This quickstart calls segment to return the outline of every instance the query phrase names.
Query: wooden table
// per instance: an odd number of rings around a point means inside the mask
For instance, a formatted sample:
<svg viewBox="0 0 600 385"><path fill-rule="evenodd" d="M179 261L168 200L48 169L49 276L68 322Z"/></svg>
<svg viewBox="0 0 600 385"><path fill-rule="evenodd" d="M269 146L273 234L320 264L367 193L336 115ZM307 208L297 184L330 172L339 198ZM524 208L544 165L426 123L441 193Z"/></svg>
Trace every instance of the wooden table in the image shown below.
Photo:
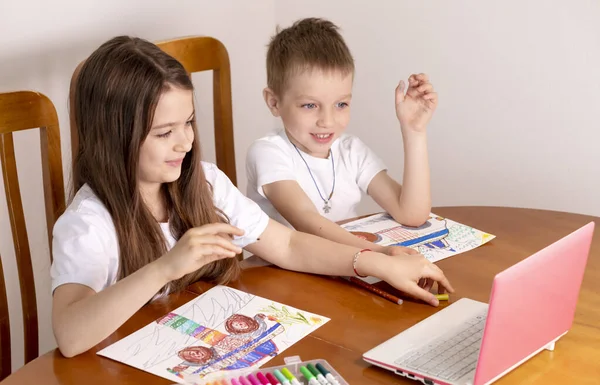
<svg viewBox="0 0 600 385"><path fill-rule="evenodd" d="M361 359L363 353L437 311L433 306L407 301L401 307L337 279L292 272L270 266L247 268L233 287L308 311L331 317L329 322L269 362L266 366L283 364L283 356L300 355L303 360L324 358L352 384L418 384L368 364ZM592 220L598 222L599 218L552 211L491 207L450 207L433 209L435 213L493 234L498 238L479 248L438 262L456 289L452 302L463 296L487 302L494 275ZM552 352L544 351L500 380L497 384L600 384L600 237L596 236L593 242L572 330L557 343L556 350ZM29 363L2 382L2 385L67 384L170 384L167 380L97 355L96 351L122 338L186 302L209 287L203 283L190 286L186 291L144 307L116 332L91 351L71 359L64 359L56 349Z"/></svg>

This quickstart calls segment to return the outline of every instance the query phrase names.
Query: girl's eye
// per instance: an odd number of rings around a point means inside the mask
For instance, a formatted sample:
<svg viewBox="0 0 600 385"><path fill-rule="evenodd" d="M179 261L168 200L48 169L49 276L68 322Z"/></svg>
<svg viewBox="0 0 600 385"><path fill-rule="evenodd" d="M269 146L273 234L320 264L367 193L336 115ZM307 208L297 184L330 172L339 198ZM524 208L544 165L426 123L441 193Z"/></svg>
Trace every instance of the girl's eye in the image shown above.
<svg viewBox="0 0 600 385"><path fill-rule="evenodd" d="M195 122L195 119L193 119L186 122L187 127L188 126L192 126Z"/></svg>
<svg viewBox="0 0 600 385"><path fill-rule="evenodd" d="M313 109L317 107L315 103L306 103L308 104L304 104L300 107L308 109Z"/></svg>
<svg viewBox="0 0 600 385"><path fill-rule="evenodd" d="M162 134L158 134L157 137L161 138L165 138L169 137L172 132L173 131L169 131L167 132Z"/></svg>
<svg viewBox="0 0 600 385"><path fill-rule="evenodd" d="M348 103L344 102L341 102L337 104L337 107L340 108L345 108L349 106Z"/></svg>

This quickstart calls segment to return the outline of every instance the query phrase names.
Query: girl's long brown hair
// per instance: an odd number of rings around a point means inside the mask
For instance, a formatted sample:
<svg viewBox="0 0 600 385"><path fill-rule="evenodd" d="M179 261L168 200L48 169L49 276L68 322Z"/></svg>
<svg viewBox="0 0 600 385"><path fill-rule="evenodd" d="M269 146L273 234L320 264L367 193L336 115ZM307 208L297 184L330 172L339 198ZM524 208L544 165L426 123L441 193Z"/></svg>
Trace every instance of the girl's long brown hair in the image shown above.
<svg viewBox="0 0 600 385"><path fill-rule="evenodd" d="M143 201L137 183L137 176L140 148L149 133L155 109L161 94L172 87L193 91L191 79L182 65L155 45L142 39L120 36L112 39L100 46L83 64L74 84L71 106L78 137L78 147L73 164L73 194L86 184L92 189L111 214L118 238L120 254L119 280L167 253L166 240L157 222ZM207 183L201 164L200 146L195 135L191 150L184 159L180 178L172 183L164 183L163 188L169 212L170 229L175 239L179 239L188 229L210 223L227 221L226 216L214 206L211 186ZM200 279L224 283L236 278L240 272L236 258L226 258L209 264L171 283L171 291L177 291Z"/></svg>

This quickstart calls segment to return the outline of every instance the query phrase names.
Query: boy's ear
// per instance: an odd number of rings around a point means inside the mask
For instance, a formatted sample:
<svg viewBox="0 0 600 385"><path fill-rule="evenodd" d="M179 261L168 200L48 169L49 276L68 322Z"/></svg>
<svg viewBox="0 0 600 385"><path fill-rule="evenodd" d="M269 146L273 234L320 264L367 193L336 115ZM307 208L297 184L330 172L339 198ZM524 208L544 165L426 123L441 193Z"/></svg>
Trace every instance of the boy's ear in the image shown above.
<svg viewBox="0 0 600 385"><path fill-rule="evenodd" d="M279 100L275 93L269 88L268 87L263 90L263 96L266 103L273 116L278 117L280 117L280 113L279 109L280 105Z"/></svg>

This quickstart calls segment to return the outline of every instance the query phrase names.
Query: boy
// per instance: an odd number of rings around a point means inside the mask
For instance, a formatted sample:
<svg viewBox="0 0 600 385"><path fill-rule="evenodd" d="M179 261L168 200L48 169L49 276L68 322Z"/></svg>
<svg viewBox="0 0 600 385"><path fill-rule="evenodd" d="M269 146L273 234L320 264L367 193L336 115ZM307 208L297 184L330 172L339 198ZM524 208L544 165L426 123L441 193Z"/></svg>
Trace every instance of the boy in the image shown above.
<svg viewBox="0 0 600 385"><path fill-rule="evenodd" d="M404 186L400 185L388 175L382 161L358 138L344 133L349 121L354 69L354 60L337 27L327 20L311 18L298 21L275 35L269 44L267 56L267 76L268 86L263 93L267 105L273 115L282 119L284 129L255 141L247 154L248 197L256 201L270 217L296 229L326 238L336 242L390 254L415 253L414 249L399 247L383 247L356 237L334 222L357 216L356 207L360 201L362 193L367 193L398 222L407 226L420 226L428 219L431 206L426 127L437 105L437 95L425 74L411 75L408 80L408 89L405 94L405 84L402 80L396 89L396 112L403 137L404 151Z"/></svg>

